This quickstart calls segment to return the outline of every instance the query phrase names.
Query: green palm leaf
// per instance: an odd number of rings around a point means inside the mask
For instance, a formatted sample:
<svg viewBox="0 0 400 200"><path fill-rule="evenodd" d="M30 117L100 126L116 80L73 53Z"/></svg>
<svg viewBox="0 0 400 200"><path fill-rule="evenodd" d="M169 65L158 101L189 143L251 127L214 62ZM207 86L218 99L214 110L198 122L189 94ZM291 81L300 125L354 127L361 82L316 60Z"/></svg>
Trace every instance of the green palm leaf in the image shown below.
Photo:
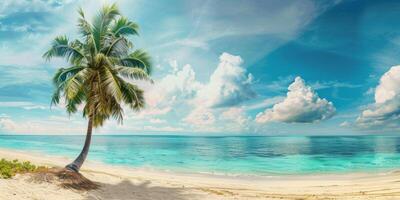
<svg viewBox="0 0 400 200"><path fill-rule="evenodd" d="M109 31L109 27L112 21L113 22L116 18L116 17L120 15L120 14L119 10L115 3L110 6L104 6L100 12L95 18L93 24L92 32L96 49L98 50L102 49L103 43L104 45L104 40L107 35Z"/></svg>
<svg viewBox="0 0 400 200"><path fill-rule="evenodd" d="M89 69L86 68L82 70L68 78L65 83L65 89L64 87L66 99L69 101L69 100L73 100L78 94L85 87L85 83L87 83L87 80L89 76L88 73L89 73Z"/></svg>
<svg viewBox="0 0 400 200"><path fill-rule="evenodd" d="M117 57L124 57L128 55L129 50L131 47L131 45L127 39L123 37L120 37L115 39L112 37L110 37L108 41L107 39L105 42L105 46L103 51L106 56Z"/></svg>
<svg viewBox="0 0 400 200"><path fill-rule="evenodd" d="M140 68L136 68L121 66L117 66L116 69L117 70L119 75L121 75L121 76L129 79L144 80L150 81L153 82L151 78L150 77L147 72Z"/></svg>
<svg viewBox="0 0 400 200"><path fill-rule="evenodd" d="M54 57L63 57L72 64L80 64L81 62L85 57L83 53L81 51L82 47L82 43L78 42L80 41L69 42L68 38L65 36L59 36L54 39L51 49L46 52L43 56L46 60L49 60Z"/></svg>
<svg viewBox="0 0 400 200"><path fill-rule="evenodd" d="M67 69L62 68L58 69L56 73L53 78L53 82L55 85L59 85L67 80L69 77L74 75L83 69L85 68L82 66L72 66L74 67L65 68Z"/></svg>
<svg viewBox="0 0 400 200"><path fill-rule="evenodd" d="M113 26L111 31L116 37L130 35L138 35L139 26L135 23L130 21L126 18L124 17L122 17L118 19Z"/></svg>
<svg viewBox="0 0 400 200"><path fill-rule="evenodd" d="M91 34L92 34L92 27L91 25L86 19L83 11L81 7L80 9L79 7L78 12L80 16L80 18L78 20L78 26L79 30L83 36L87 36Z"/></svg>
<svg viewBox="0 0 400 200"><path fill-rule="evenodd" d="M136 86L127 82L123 82L121 85L121 89L123 93L123 99L125 103L131 107L131 109L136 110L138 110L144 107L145 102L144 97L144 92Z"/></svg>
<svg viewBox="0 0 400 200"><path fill-rule="evenodd" d="M150 75L152 71L151 65L151 61L150 57L145 51L141 50L136 50L127 57L122 59L121 60L121 64L128 67L134 67L142 69L148 74Z"/></svg>

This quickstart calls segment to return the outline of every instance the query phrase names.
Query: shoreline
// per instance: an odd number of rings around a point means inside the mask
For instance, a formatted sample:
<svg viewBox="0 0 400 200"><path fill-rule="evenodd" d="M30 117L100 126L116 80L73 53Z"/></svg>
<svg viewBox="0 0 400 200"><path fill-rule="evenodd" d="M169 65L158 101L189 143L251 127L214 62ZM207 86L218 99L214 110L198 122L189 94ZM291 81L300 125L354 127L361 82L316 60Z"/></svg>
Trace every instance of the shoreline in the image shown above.
<svg viewBox="0 0 400 200"><path fill-rule="evenodd" d="M16 196L33 195L32 199L64 199L135 199L138 195L143 197L137 199L197 199L201 200L206 199L282 199L363 199L371 198L376 199L387 199L400 198L400 176L400 172L394 171L367 173L325 174L269 176L265 177L236 177L221 175L198 173L185 173L128 167L116 166L89 161L85 163L81 171L83 175L101 185L102 189L94 191L82 192L67 190L61 190L51 185L37 184L26 182L26 175L20 175L11 180L0 180L0 199L7 199ZM69 162L69 158L44 155L30 152L6 149L0 149L0 157L11 160L16 159L23 161L29 161L34 164L52 166L62 166ZM31 199L29 198L11 198L12 199ZM22 192L18 189L23 187L25 188ZM39 192L44 187L43 193Z"/></svg>

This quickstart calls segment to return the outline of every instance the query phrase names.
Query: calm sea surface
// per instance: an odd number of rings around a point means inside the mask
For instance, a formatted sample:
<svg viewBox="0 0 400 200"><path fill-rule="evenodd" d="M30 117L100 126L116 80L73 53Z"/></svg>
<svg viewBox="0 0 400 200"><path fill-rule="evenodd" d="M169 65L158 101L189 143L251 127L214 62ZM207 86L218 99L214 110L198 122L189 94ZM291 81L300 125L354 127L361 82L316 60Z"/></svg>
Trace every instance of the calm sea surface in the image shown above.
<svg viewBox="0 0 400 200"><path fill-rule="evenodd" d="M178 136L94 136L88 159L110 164L137 167L147 167L164 170L173 170L177 171L234 174L263 175L274 174L334 173L339 172L368 171L384 170L400 168L400 137L394 136L333 136L319 137L315 136L307 137L203 137ZM14 136L0 135L0 148L6 148L39 152L51 155L67 156L73 158L79 153L84 140L84 136Z"/></svg>

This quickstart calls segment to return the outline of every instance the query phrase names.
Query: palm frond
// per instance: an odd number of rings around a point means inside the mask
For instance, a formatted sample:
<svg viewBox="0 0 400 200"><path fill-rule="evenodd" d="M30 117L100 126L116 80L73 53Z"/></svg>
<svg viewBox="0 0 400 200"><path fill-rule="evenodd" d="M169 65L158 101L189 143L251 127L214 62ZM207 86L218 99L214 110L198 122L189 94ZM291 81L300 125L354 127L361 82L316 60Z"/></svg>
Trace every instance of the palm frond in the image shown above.
<svg viewBox="0 0 400 200"><path fill-rule="evenodd" d="M62 91L63 90L62 87L56 87L55 91L54 91L52 96L51 99L51 106L53 105L57 105L59 104Z"/></svg>
<svg viewBox="0 0 400 200"><path fill-rule="evenodd" d="M60 98L61 95L65 87L66 83L67 80L72 76L73 76L83 69L85 68L81 66L72 66L74 67L65 68L61 68L58 70L57 71L53 78L53 83L55 87L55 90L52 96L51 103L51 105L55 105L59 104Z"/></svg>
<svg viewBox="0 0 400 200"><path fill-rule="evenodd" d="M119 101L122 97L122 93L120 89L120 79L118 76L116 71L110 67L110 64L105 55L99 54L96 58L96 63L98 63L99 75L100 83L102 88L106 88L108 93L108 95L112 95L114 97Z"/></svg>
<svg viewBox="0 0 400 200"><path fill-rule="evenodd" d="M115 36L115 37L131 35L138 35L139 28L138 24L134 23L135 22L130 21L125 17L120 17L115 23L111 29L111 31Z"/></svg>
<svg viewBox="0 0 400 200"><path fill-rule="evenodd" d="M78 11L80 18L78 20L78 27L80 32L83 36L87 36L91 34L92 34L92 26L86 19L83 11L82 8L79 8Z"/></svg>
<svg viewBox="0 0 400 200"><path fill-rule="evenodd" d="M116 69L119 75L121 75L121 76L129 79L144 80L153 82L149 75L148 76L147 72L140 68L127 67L123 66L116 66Z"/></svg>
<svg viewBox="0 0 400 200"><path fill-rule="evenodd" d="M96 113L96 115L94 115L93 120L93 127L95 127L95 128L103 125L106 120L109 119L110 115L109 117L109 114L105 115L106 114Z"/></svg>
<svg viewBox="0 0 400 200"><path fill-rule="evenodd" d="M111 37L105 41L104 53L106 56L117 57L126 57L128 54L129 49L131 48L131 44L126 38L122 37L117 38Z"/></svg>
<svg viewBox="0 0 400 200"><path fill-rule="evenodd" d="M74 75L70 77L66 80L64 88L65 92L66 99L69 100L74 99L78 94L86 85L87 81L90 77L89 73L90 73L89 68L85 68Z"/></svg>
<svg viewBox="0 0 400 200"><path fill-rule="evenodd" d="M143 69L149 75L151 74L152 70L151 59L150 57L145 51L141 50L136 50L127 57L122 59L121 60L121 64L128 67L133 67Z"/></svg>
<svg viewBox="0 0 400 200"><path fill-rule="evenodd" d="M104 40L106 36L108 33L111 22L115 20L117 16L121 15L120 14L119 10L116 4L115 3L110 6L106 5L102 8L100 12L95 18L93 24L92 35L93 33L94 42L96 46L96 49L99 50L103 48Z"/></svg>
<svg viewBox="0 0 400 200"><path fill-rule="evenodd" d="M80 64L80 63L85 57L83 53L81 52L82 44L82 43L77 40L73 42L69 42L68 38L65 36L60 36L55 38L52 44L52 47L42 56L47 60L49 60L54 57L63 57L69 62L72 64Z"/></svg>
<svg viewBox="0 0 400 200"><path fill-rule="evenodd" d="M68 113L70 114L74 113L79 109L77 109L79 105L81 105L86 98L87 91L85 91L85 86L83 85L76 94L73 98L66 98L66 108Z"/></svg>
<svg viewBox="0 0 400 200"><path fill-rule="evenodd" d="M66 68L62 68L58 69L56 73L53 77L53 82L55 86L59 86L62 83L66 81L69 77L74 75L83 69L85 68L82 66L71 66L73 67Z"/></svg>
<svg viewBox="0 0 400 200"><path fill-rule="evenodd" d="M112 109L110 109L111 113L111 116L116 120L117 120L118 123L121 124L123 123L123 116L124 112L122 107L120 103L118 103L115 99L110 102L110 106L108 106Z"/></svg>
<svg viewBox="0 0 400 200"><path fill-rule="evenodd" d="M144 107L145 103L143 90L139 89L137 86L127 82L123 82L121 85L121 89L123 94L123 99L126 104L130 106L131 109L135 110L139 110Z"/></svg>

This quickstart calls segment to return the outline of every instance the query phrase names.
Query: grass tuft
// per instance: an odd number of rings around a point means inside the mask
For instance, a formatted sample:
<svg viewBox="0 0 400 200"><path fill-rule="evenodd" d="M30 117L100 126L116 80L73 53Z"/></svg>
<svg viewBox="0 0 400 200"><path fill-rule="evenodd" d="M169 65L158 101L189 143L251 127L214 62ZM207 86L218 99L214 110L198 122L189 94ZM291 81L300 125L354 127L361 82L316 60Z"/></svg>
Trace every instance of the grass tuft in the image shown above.
<svg viewBox="0 0 400 200"><path fill-rule="evenodd" d="M1 159L0 162L0 178L4 179L8 179L11 178L17 174L34 172L37 170L45 168L46 167L38 167L32 164L28 161L21 162L17 160L10 161L3 159Z"/></svg>

